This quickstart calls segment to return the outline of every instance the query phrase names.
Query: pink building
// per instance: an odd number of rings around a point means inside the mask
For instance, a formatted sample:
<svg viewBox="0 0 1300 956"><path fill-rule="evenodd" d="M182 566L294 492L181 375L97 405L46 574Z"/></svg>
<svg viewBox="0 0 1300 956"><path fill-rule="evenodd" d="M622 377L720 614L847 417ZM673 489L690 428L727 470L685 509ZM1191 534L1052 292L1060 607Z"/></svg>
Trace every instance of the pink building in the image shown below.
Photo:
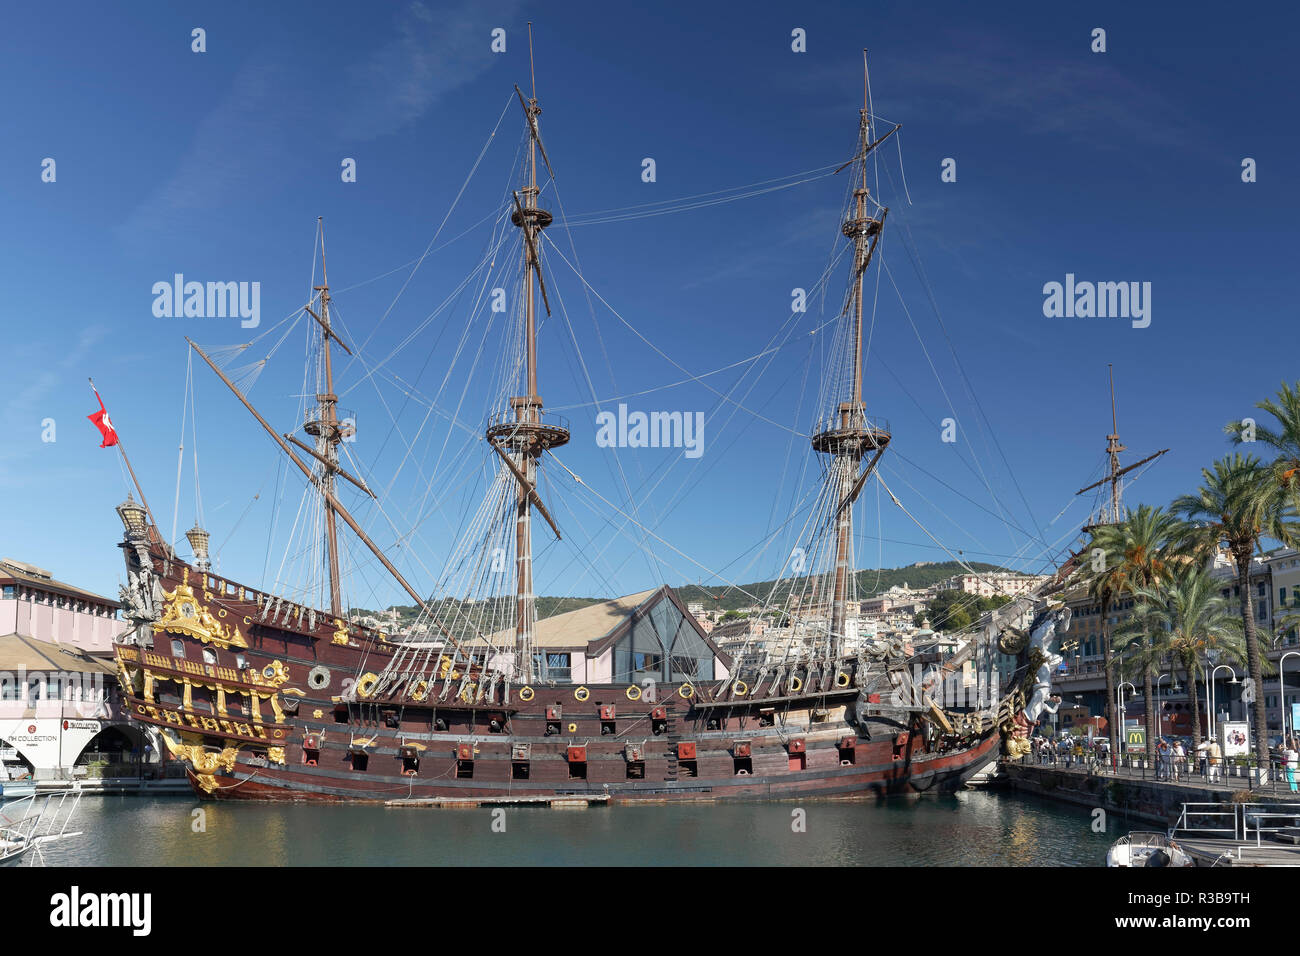
<svg viewBox="0 0 1300 956"><path fill-rule="evenodd" d="M0 790L7 781L33 777L37 780L82 778L92 773L135 776L140 770L140 754L159 753L120 713L116 674L111 656L114 637L128 627L118 616L120 603L56 580L45 570L10 559L0 559Z"/></svg>
<svg viewBox="0 0 1300 956"><path fill-rule="evenodd" d="M15 634L57 644L69 644L92 654L111 655L114 637L128 627L118 616L120 603L53 579L49 571L7 558L0 560L0 636Z"/></svg>

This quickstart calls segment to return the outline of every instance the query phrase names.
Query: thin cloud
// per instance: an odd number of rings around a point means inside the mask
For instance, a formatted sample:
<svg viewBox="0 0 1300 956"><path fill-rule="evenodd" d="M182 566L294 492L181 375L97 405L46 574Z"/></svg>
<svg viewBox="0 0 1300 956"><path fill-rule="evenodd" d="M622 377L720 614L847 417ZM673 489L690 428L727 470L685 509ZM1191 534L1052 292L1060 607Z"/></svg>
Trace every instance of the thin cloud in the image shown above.
<svg viewBox="0 0 1300 956"><path fill-rule="evenodd" d="M1196 130L1182 118L1186 109L1170 100L1142 69L1122 68L1107 54L1090 54L1087 34L1082 35L1078 56L1054 55L1032 46L1012 45L1001 34L953 31L930 38L923 50L892 49L871 59L875 111L892 122L919 123L932 127L942 125L1013 124L1021 130L1056 135L1100 148L1126 149L1136 143L1188 147L1199 141ZM839 110L861 98L861 60L847 57L831 62L823 62L794 76L782 76L783 86L834 96L825 106Z"/></svg>
<svg viewBox="0 0 1300 956"><path fill-rule="evenodd" d="M196 216L222 216L235 200L268 188L268 173L302 150L309 137L314 148L326 144L352 145L391 134L422 117L439 99L491 67L490 28L513 20L513 8L491 10L491 22L469 2L436 13L424 2L410 2L395 15L393 39L339 67L321 72L315 59L284 56L284 51L267 49L250 57L237 71L223 100L197 124L191 143L175 169L117 228L123 241L160 240L190 232ZM335 104L333 115L321 112L320 102Z"/></svg>

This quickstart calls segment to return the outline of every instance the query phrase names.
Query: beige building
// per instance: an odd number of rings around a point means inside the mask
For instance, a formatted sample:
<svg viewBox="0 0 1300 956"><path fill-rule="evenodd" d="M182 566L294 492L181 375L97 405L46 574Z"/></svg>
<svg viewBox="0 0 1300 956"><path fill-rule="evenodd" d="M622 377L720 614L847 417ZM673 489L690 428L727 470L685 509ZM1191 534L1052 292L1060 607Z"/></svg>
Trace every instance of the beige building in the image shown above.
<svg viewBox="0 0 1300 956"><path fill-rule="evenodd" d="M1019 574L1012 572L989 572L978 574L959 574L947 579L938 586L943 590L957 590L980 597L1015 596L1029 591L1048 578L1047 576Z"/></svg>

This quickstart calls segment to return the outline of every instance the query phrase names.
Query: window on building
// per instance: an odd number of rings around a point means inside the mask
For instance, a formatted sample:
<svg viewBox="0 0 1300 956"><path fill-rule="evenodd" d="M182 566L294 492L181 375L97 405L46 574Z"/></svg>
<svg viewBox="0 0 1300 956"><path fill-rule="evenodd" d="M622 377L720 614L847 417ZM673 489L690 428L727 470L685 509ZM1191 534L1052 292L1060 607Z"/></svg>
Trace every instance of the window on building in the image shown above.
<svg viewBox="0 0 1300 956"><path fill-rule="evenodd" d="M662 655L639 652L633 652L632 657L634 672L650 672L651 676L658 677L662 666Z"/></svg>
<svg viewBox="0 0 1300 956"><path fill-rule="evenodd" d="M1287 599L1287 588L1282 586L1279 590L1279 605L1285 606Z"/></svg>
<svg viewBox="0 0 1300 956"><path fill-rule="evenodd" d="M185 658L185 653L184 644L182 640L178 639L171 640L172 655L177 658Z"/></svg>
<svg viewBox="0 0 1300 956"><path fill-rule="evenodd" d="M10 600L15 598L15 587L12 585L4 585L0 595L3 599Z"/></svg>
<svg viewBox="0 0 1300 956"><path fill-rule="evenodd" d="M546 653L546 670L548 679L560 681L571 681L571 655L567 653Z"/></svg>

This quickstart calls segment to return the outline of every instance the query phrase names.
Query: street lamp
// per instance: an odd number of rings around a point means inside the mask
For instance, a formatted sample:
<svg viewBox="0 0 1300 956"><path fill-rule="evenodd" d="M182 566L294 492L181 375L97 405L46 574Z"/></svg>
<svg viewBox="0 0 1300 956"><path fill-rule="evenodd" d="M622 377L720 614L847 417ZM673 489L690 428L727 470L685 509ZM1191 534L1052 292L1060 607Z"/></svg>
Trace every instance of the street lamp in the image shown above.
<svg viewBox="0 0 1300 956"><path fill-rule="evenodd" d="M1207 682L1207 702L1209 709L1208 718L1212 734L1214 730L1213 724L1217 717L1215 712L1217 705L1217 694L1214 684L1218 669L1227 669L1233 675L1233 679L1228 683L1235 684L1241 684L1235 673L1235 669L1229 665L1220 664L1213 668Z"/></svg>
<svg viewBox="0 0 1300 956"><path fill-rule="evenodd" d="M1122 691L1125 686L1130 687L1130 697L1136 695L1136 688L1134 684L1128 681L1121 681L1116 688L1116 710L1118 717L1118 722L1116 738L1117 742L1120 740L1120 735L1123 735L1125 726L1124 719L1125 707L1124 709Z"/></svg>

